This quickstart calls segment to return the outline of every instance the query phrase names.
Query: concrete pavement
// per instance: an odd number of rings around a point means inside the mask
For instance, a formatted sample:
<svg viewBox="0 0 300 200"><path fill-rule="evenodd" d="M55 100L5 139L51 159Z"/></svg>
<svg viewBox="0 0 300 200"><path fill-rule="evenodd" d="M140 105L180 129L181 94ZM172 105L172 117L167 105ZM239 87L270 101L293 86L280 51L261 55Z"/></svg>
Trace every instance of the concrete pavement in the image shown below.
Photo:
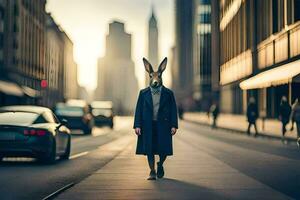
<svg viewBox="0 0 300 200"><path fill-rule="evenodd" d="M248 125L248 123L246 117L247 116L241 115L225 114L223 113L219 115L217 122L217 127L240 132L246 132ZM257 121L257 125L259 133L262 135L279 138L281 138L282 135L281 130L282 126L280 121L275 119L266 119L264 123L264 128L263 126L263 122L261 118L260 117ZM185 113L184 115L184 119L188 121L199 123L205 125L211 125L212 123L212 117L208 118L207 114L206 113L198 112L195 112L191 113ZM293 131L290 131L291 124L290 122L287 126L287 130L288 130L285 135L286 139L296 140L297 136L296 129L296 124ZM254 130L253 126L251 130L254 134Z"/></svg>
<svg viewBox="0 0 300 200"><path fill-rule="evenodd" d="M166 175L164 179L153 181L146 180L149 171L145 157L134 155L136 139L134 135L127 139L130 141L124 150L110 162L87 178L82 181L56 198L60 200L75 199L129 199L222 199L290 199L289 197L273 189L267 185L251 177L246 175L230 165L227 164L206 151L203 151L195 145L191 144L194 136L184 129L174 138L174 148L175 155L165 162ZM230 151L231 147L225 149ZM204 140L205 143L210 142Z"/></svg>

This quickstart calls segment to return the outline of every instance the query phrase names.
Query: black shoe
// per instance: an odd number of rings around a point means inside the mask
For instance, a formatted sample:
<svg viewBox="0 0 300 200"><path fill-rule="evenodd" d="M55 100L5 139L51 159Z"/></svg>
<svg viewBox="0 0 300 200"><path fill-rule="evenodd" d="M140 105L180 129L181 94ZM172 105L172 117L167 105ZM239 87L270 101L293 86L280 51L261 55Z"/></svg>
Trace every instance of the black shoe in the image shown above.
<svg viewBox="0 0 300 200"><path fill-rule="evenodd" d="M164 176L164 170L163 165L158 162L157 165L157 177L159 178L163 178Z"/></svg>
<svg viewBox="0 0 300 200"><path fill-rule="evenodd" d="M149 176L147 180L156 180L156 174L155 170L151 170Z"/></svg>

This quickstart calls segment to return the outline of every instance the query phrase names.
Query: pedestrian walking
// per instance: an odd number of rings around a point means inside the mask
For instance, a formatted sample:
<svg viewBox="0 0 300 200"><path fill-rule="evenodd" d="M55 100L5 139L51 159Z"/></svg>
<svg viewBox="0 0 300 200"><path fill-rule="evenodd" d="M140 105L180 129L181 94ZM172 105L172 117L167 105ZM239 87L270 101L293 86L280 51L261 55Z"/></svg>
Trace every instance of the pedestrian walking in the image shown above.
<svg viewBox="0 0 300 200"><path fill-rule="evenodd" d="M284 138L286 131L286 127L290 120L291 111L291 107L287 100L287 99L284 95L281 100L279 112L279 118L282 124L282 138Z"/></svg>
<svg viewBox="0 0 300 200"><path fill-rule="evenodd" d="M247 134L250 135L250 130L252 125L254 126L255 130L255 136L258 135L257 124L256 126L256 121L258 117L258 108L254 98L252 97L250 97L248 106L247 107L247 117L248 123Z"/></svg>
<svg viewBox="0 0 300 200"><path fill-rule="evenodd" d="M147 156L150 172L148 180L156 180L156 178L163 178L165 172L163 165L167 157L173 155L172 136L176 134L178 126L177 108L173 92L169 89L163 86L162 81L162 74L166 67L167 63L167 58L164 59L158 68L158 71L154 72L150 63L144 58L143 60L146 71L149 73L150 81L150 86L140 91L135 112L134 126L135 132L138 136L136 154ZM157 162L157 172L155 169L155 155L159 155L159 162Z"/></svg>
<svg viewBox="0 0 300 200"><path fill-rule="evenodd" d="M211 107L210 108L210 112L213 118L212 128L216 128L217 126L217 119L219 115L219 107L217 103L213 103Z"/></svg>
<svg viewBox="0 0 300 200"><path fill-rule="evenodd" d="M297 131L297 144L299 148L300 146L300 99L299 97L295 103L292 108L292 112L291 116L293 124L294 123L296 123Z"/></svg>

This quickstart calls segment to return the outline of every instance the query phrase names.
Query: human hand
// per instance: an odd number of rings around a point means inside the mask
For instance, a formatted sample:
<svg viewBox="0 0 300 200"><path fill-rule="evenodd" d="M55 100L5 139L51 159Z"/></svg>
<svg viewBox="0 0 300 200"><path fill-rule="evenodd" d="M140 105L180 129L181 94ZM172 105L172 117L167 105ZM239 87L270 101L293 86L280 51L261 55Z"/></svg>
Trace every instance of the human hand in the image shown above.
<svg viewBox="0 0 300 200"><path fill-rule="evenodd" d="M174 135L176 134L177 130L177 128L173 128L175 127L171 128L171 134Z"/></svg>
<svg viewBox="0 0 300 200"><path fill-rule="evenodd" d="M135 131L136 135L140 136L141 134L141 128L135 128Z"/></svg>

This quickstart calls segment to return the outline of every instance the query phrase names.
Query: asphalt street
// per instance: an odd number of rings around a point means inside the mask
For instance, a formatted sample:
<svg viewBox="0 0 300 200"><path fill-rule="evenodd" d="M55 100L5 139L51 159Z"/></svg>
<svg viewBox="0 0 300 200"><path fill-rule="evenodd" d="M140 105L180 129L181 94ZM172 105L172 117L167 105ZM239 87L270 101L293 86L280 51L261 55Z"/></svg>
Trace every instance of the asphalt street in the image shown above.
<svg viewBox="0 0 300 200"><path fill-rule="evenodd" d="M3 162L0 165L0 200L29 199L42 199L52 193L68 184L78 182L103 166L119 153L116 151L108 151L104 154L98 155L98 148L123 136L129 134L129 130L132 126L132 119L124 117L120 118L116 117L116 125L113 131L108 128L95 128L92 135L86 136L77 131L73 131L72 142L71 159L67 161L62 161L58 160L54 165L48 165L39 163L32 159L22 158L5 158Z"/></svg>
<svg viewBox="0 0 300 200"><path fill-rule="evenodd" d="M174 188L183 187L184 189L177 197L191 197L183 192L195 191L203 191L197 187L205 185L209 191L218 190L217 199L244 199L245 195L250 199L256 199L258 194L266 199L272 199L276 197L280 199L300 199L300 152L294 142L283 143L279 140L261 137L256 137L235 133L187 122L181 122L179 131L174 138L174 156L166 164L166 182ZM54 165L43 165L33 161L21 159L7 159L0 165L0 189L1 199L41 199L70 183L75 183L75 186L67 190L57 198L62 199L77 199L90 199L94 195L98 195L95 199L107 199L97 193L105 191L101 187L105 187L106 194L113 195L117 199L119 193L125 194L125 189L138 185L125 181L128 177L138 184L139 193L131 193L135 190L128 190L127 194L139 194L149 190L146 179L148 174L147 166L144 158L134 156L135 140L132 128L132 118L117 118L116 127L113 131L107 128L95 129L92 136L82 136L78 134L73 134L72 151L72 158L68 161L59 161ZM87 183L90 175L96 174L105 174L105 183L100 181L104 178L94 179L94 184L88 184L89 188L81 187L81 183ZM123 163L126 157L124 152L130 155L130 163ZM164 186L154 188L159 196ZM205 178L205 182L202 176L215 174L213 179ZM123 143L118 143L101 148L123 138ZM138 163L136 172L126 166L134 167L134 163ZM111 177L107 175L111 167L115 174ZM197 199L200 193L194 192L192 198ZM227 172L237 174L229 177L225 176ZM118 170L121 174L126 172L126 176L118 177ZM114 191L109 193L108 190L111 186ZM216 168L210 167L216 163ZM185 169L192 169L186 173ZM222 177L228 177L225 181ZM265 196L268 194L276 196ZM86 190L83 194L81 190ZM135 175L128 176L131 173ZM121 183L118 178L122 179ZM87 196L79 196L84 194Z"/></svg>

